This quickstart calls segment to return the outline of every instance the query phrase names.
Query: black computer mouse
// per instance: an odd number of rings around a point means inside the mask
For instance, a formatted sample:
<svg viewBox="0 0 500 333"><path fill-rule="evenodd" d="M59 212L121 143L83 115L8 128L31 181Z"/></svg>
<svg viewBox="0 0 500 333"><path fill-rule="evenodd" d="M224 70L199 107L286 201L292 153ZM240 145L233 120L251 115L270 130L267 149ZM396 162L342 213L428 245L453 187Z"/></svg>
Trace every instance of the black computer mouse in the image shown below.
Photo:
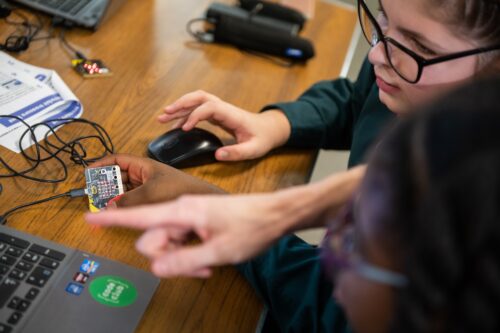
<svg viewBox="0 0 500 333"><path fill-rule="evenodd" d="M199 128L195 128L189 131L185 131L179 128L169 131L152 141L148 146L148 153L151 158L177 168L192 167L215 162L215 151L223 145L220 139L210 132Z"/></svg>

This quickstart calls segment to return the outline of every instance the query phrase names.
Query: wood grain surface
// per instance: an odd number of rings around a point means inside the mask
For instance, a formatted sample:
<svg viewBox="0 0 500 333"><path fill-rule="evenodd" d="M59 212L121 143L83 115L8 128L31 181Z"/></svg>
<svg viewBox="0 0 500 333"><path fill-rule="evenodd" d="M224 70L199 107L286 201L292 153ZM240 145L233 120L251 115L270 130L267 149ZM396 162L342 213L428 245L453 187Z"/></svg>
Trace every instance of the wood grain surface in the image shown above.
<svg viewBox="0 0 500 333"><path fill-rule="evenodd" d="M304 65L285 68L227 46L196 44L186 31L185 25L189 19L202 16L210 1L202 0L132 0L120 2L114 0L110 11L97 32L75 29L66 33L67 40L88 57L101 59L115 72L111 78L83 79L70 66L71 56L56 38L34 42L26 52L14 56L18 59L39 66L55 69L84 105L83 117L98 123L108 130L117 151L146 156L147 143L169 129L169 125L159 124L156 119L163 107L187 92L203 89L245 109L256 112L267 103L292 100L316 81L334 78L339 74L356 21L356 12L318 1L314 20L307 23L303 36L313 40L317 56ZM213 277L207 280L180 278L162 281L139 327L138 332L253 332L262 306L256 295L232 267L216 269ZM7 222L9 226L61 244L120 261L145 270L149 268L148 261L134 250L134 244L139 232L115 228L106 229L89 227L82 218L87 209L87 198L72 199L61 199L20 211L12 215ZM254 161L237 163L218 163L184 171L215 184L232 193L265 192L307 182L315 157L315 152L286 149L279 149L268 156ZM67 182L56 184L44 184L17 178L0 179L4 189L0 197L0 211L4 212L14 206L85 185L82 166L70 165ZM25 165L21 156L0 147L0 157L19 168ZM61 175L57 165L49 163L40 168L36 175L50 177ZM61 135L68 138L86 132L81 127L62 128ZM232 141L228 134L209 124L200 125L213 131L227 143ZM13 28L0 21L0 35L4 38ZM90 145L89 154L99 154L98 146Z"/></svg>

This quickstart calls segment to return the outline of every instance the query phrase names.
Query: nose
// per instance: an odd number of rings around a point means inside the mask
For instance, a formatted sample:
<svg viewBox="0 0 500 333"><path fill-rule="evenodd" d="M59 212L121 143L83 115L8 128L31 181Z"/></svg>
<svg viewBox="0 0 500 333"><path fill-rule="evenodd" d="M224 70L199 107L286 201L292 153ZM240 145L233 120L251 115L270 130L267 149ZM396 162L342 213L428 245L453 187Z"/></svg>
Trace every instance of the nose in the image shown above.
<svg viewBox="0 0 500 333"><path fill-rule="evenodd" d="M388 66L387 61L385 54L384 46L383 42L379 42L369 50L368 58L371 64L375 66Z"/></svg>

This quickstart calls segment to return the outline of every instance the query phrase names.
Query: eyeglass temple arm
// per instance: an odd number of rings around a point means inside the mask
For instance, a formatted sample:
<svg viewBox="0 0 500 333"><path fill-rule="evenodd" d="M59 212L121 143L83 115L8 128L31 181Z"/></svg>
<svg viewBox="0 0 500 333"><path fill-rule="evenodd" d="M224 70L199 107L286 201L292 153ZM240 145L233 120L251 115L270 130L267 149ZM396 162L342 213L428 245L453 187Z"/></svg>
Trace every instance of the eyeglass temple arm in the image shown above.
<svg viewBox="0 0 500 333"><path fill-rule="evenodd" d="M355 265L357 272L366 278L370 280L378 282L396 287L404 287L408 285L408 279L402 274L394 272L378 267L372 265L368 263L362 262L357 262Z"/></svg>

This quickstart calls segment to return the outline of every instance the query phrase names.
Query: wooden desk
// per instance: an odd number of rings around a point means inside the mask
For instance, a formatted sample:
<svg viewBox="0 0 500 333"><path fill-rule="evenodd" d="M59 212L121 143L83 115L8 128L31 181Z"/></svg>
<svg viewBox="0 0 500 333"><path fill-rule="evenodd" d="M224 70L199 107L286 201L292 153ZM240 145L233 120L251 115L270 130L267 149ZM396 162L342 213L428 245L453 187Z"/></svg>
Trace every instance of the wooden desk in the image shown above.
<svg viewBox="0 0 500 333"><path fill-rule="evenodd" d="M195 44L185 30L186 21L202 15L210 1L200 0L139 1L126 2L107 18L96 33L76 29L66 34L68 41L91 58L102 58L114 72L114 77L99 79L83 79L70 68L70 58L57 40L34 42L28 51L17 56L21 60L37 65L55 69L79 98L85 107L83 117L99 123L109 131L118 152L125 152L145 156L147 143L170 127L156 123L155 119L163 107L185 93L198 89L203 89L248 110L256 111L268 102L292 100L315 81L337 77L339 73L356 21L356 14L350 10L319 2L314 20L308 23L304 35L314 41L317 54L306 66L282 68L261 59L224 46ZM246 283L232 267L217 269L212 279L204 280L179 278L162 281L139 327L139 332L253 332L261 309L260 302ZM98 229L90 227L83 221L83 213L87 211L86 197L72 200L61 199L20 211L10 217L8 225L52 241L110 258L147 270L149 262L135 251L134 243L139 234L134 231L119 229ZM250 162L219 164L185 170L233 193L269 191L306 182L314 160L315 152L280 150L265 158ZM16 205L84 186L83 169L74 165L69 168L70 177L65 183L54 185L42 184L19 179L1 179L5 191L0 196L0 211L4 211ZM0 155L14 165L22 165L20 157L0 147ZM228 141L228 135L215 128L207 126ZM43 171L49 176L57 171L45 166ZM1 22L0 35L11 29Z"/></svg>

